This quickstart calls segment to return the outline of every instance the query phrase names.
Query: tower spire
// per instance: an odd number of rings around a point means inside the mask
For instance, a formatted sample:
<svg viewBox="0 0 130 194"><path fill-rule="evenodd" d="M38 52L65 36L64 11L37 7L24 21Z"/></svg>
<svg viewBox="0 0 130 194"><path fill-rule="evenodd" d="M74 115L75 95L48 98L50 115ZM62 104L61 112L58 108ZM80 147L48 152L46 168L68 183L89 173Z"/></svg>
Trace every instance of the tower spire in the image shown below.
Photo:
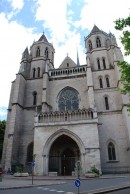
<svg viewBox="0 0 130 194"><path fill-rule="evenodd" d="M78 48L77 50L77 66L80 66L79 58L78 53Z"/></svg>

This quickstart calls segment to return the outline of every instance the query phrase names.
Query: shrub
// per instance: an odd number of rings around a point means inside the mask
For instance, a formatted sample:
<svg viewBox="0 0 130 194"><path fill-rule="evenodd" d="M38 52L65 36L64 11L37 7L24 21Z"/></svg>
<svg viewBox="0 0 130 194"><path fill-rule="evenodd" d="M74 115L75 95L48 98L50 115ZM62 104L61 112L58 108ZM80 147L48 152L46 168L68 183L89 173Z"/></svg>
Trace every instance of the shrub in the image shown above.
<svg viewBox="0 0 130 194"><path fill-rule="evenodd" d="M91 173L95 173L99 175L100 174L99 170L95 167L95 165L91 167L90 171L87 172Z"/></svg>

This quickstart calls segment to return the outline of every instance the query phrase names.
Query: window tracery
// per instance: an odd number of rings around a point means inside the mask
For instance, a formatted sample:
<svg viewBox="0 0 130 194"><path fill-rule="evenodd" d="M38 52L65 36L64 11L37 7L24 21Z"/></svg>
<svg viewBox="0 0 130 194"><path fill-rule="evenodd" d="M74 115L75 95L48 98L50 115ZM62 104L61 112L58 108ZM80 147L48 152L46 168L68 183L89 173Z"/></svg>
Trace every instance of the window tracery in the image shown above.
<svg viewBox="0 0 130 194"><path fill-rule="evenodd" d="M71 88L68 88L64 89L61 93L59 97L58 106L59 104L59 110L65 112L63 111L73 110L77 110L79 108L79 104L78 93L77 91Z"/></svg>

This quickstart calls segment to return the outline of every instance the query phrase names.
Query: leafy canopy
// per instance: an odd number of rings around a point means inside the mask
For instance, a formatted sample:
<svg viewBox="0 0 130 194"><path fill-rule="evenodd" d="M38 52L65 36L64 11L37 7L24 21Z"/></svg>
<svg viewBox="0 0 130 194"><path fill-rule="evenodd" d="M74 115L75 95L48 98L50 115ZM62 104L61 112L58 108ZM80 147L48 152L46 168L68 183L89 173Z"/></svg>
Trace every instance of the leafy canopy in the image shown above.
<svg viewBox="0 0 130 194"><path fill-rule="evenodd" d="M126 56L130 55L130 17L127 18L119 19L115 21L115 29L122 31L121 42L123 44L125 52L125 56ZM121 91L123 94L127 94L130 95L130 64L128 62L124 61L120 61L119 63L118 61L118 65L120 69L121 75L121 82L123 85L123 89L122 87ZM130 112L130 103L126 105L128 107L128 111Z"/></svg>
<svg viewBox="0 0 130 194"><path fill-rule="evenodd" d="M5 131L6 121L5 120L1 121L0 119L0 157L1 159L3 146L4 136Z"/></svg>

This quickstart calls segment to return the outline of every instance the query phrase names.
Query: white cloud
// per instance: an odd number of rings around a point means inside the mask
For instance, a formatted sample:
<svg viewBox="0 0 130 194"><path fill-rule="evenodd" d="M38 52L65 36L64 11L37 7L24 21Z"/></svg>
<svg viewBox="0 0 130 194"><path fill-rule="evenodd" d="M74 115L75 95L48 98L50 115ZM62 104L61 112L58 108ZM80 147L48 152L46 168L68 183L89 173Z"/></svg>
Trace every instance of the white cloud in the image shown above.
<svg viewBox="0 0 130 194"><path fill-rule="evenodd" d="M20 60L23 52L26 46L29 46L29 48L35 38L38 39L40 35L33 34L32 29L25 28L24 26L20 25L14 21L9 23L5 16L5 14L0 14L0 26L1 32L0 41L1 47L0 45L1 61L1 70L0 83L1 95L0 102L0 106L8 106L9 96L10 91L11 83L15 78L15 74L17 73L20 66Z"/></svg>
<svg viewBox="0 0 130 194"><path fill-rule="evenodd" d="M12 7L12 11L11 12L7 12L6 15L8 19L8 20L12 19L13 16L15 16L20 12L24 5L24 0L7 0L9 3L10 1L10 3Z"/></svg>
<svg viewBox="0 0 130 194"><path fill-rule="evenodd" d="M120 17L128 17L129 13L129 11L130 1L128 0L121 1L115 0L116 1L110 0L107 2L103 0L84 0L85 4L82 9L81 12L81 18L80 23L81 27L85 29L85 28L92 29L93 25L95 24L100 26L101 29L105 31L114 30L114 25L113 21L114 21Z"/></svg>
<svg viewBox="0 0 130 194"><path fill-rule="evenodd" d="M49 29L51 31L53 38L57 39L57 41L62 42L64 42L68 33L69 29L69 27L68 22L66 16L67 18L67 6L68 2L70 5L70 1L62 0L57 0L53 1L51 0L47 0L41 1L43 0L39 0L37 1L38 5L38 8L36 14L36 20L44 20L44 27Z"/></svg>
<svg viewBox="0 0 130 194"><path fill-rule="evenodd" d="M123 1L115 0L110 0L107 2L103 0L84 0L85 4L82 9L81 11L80 20L75 22L75 26L79 27L79 26L83 29L88 29L90 30L90 32L94 25L95 24L101 29L106 32L107 32L111 31L115 36L117 39L118 45L121 47L123 52L123 48L119 38L122 32L115 30L114 25L115 27L114 21L119 18L124 18L128 17L129 13L130 1L128 0L121 0ZM129 57L125 58L130 61L130 59Z"/></svg>
<svg viewBox="0 0 130 194"><path fill-rule="evenodd" d="M23 8L24 4L24 0L8 0L11 4L14 10L17 10L15 9L20 10Z"/></svg>
<svg viewBox="0 0 130 194"><path fill-rule="evenodd" d="M54 43L55 49L56 50L55 57L55 67L57 68L59 66L66 56L68 53L68 56L72 58L76 63L77 61L77 56L76 54L78 49L80 64L85 64L85 58L84 49L80 44L81 37L80 34L73 33L69 36L71 36L71 38L67 39L65 43L63 45L59 46L57 42Z"/></svg>
<svg viewBox="0 0 130 194"><path fill-rule="evenodd" d="M82 63L84 64L85 62L85 53L83 57L83 49L80 44L81 38L81 36L77 33L75 29L73 27L73 30L71 29L70 28L73 23L72 18L73 13L75 13L71 9L68 13L67 10L67 5L71 5L72 0L54 0L56 1L47 0L41 1L43 0L38 0L38 7L36 13L36 19L37 21L41 20L44 21L44 27L49 29L51 36L51 40L49 41L53 42L54 47L56 52L55 55L55 67L58 67L66 56L67 52L71 58L76 62L76 50L78 46L79 53L79 57L81 56ZM63 44L60 46L58 45Z"/></svg>

